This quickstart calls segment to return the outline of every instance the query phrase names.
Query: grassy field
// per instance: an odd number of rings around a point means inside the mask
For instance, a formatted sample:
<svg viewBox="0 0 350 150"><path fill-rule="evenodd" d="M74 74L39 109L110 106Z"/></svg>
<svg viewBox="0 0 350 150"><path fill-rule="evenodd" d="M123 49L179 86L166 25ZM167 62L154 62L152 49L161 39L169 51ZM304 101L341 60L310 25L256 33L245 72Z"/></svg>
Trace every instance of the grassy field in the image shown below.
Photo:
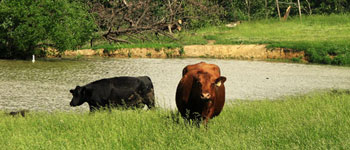
<svg viewBox="0 0 350 150"><path fill-rule="evenodd" d="M286 21L280 21L276 19L262 20L247 22L242 23L236 27L232 28L224 27L226 25L207 27L196 30L186 30L179 32L173 35L179 40L175 41L165 37L158 38L154 35L149 35L148 42L144 43L140 41L132 41L136 44L126 44L114 45L104 44L98 45L92 48L100 48L111 49L140 47L141 48L169 48L180 47L185 45L202 44L207 44L208 40L216 40L215 44L268 44L268 48L287 48L299 51L305 51L307 57L309 62L314 63L341 65L350 65L350 36L350 14L346 14L342 15L334 15L322 16L318 15L310 16L304 16L301 22L298 17L294 18L290 18Z"/></svg>
<svg viewBox="0 0 350 150"><path fill-rule="evenodd" d="M72 112L56 112L51 114L40 112L31 112L25 117L12 117L1 113L0 128L0 147L8 149L347 149L350 145L350 92L332 92L313 93L303 96L281 98L277 100L246 101L238 100L226 105L221 115L210 121L208 127L198 127L190 125L169 110L160 109L151 111L139 110L114 110L110 112L98 112L93 114Z"/></svg>
<svg viewBox="0 0 350 150"><path fill-rule="evenodd" d="M341 65L350 65L350 39L350 15L331 15L327 16L305 16L301 22L298 18L293 18L287 21L269 20L264 20L248 22L244 22L241 24L234 28L229 28L222 26L206 28L196 31L196 35L190 36L194 33L182 33L181 37L185 39L180 41L200 41L204 43L208 40L215 40L217 44L268 44L268 48L288 48L300 51L305 51L310 63L315 63Z"/></svg>

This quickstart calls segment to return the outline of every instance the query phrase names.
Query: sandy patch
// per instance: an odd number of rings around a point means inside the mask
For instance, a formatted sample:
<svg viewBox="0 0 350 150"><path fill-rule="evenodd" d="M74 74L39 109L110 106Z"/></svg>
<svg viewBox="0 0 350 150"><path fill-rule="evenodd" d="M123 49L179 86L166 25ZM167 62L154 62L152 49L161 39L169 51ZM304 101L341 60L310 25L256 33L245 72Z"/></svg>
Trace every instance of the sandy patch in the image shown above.
<svg viewBox="0 0 350 150"><path fill-rule="evenodd" d="M103 49L94 50L90 49L84 49L82 50L68 50L64 52L64 55L67 56L80 56L78 55L85 56L89 56L98 55L102 56L103 54Z"/></svg>

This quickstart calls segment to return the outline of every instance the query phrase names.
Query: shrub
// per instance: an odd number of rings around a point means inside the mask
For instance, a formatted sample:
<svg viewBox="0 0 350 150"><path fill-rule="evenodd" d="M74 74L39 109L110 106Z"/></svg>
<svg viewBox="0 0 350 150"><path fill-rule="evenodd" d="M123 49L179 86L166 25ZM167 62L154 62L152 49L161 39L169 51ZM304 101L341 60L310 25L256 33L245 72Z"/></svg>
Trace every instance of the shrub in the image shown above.
<svg viewBox="0 0 350 150"><path fill-rule="evenodd" d="M39 0L35 1L21 0L2 0L0 3L0 58L25 58L32 55L36 49L47 46L55 48L61 52L67 49L73 49L80 45L81 45L91 38L95 26L92 18L81 3L68 0L54 1L56 0Z"/></svg>

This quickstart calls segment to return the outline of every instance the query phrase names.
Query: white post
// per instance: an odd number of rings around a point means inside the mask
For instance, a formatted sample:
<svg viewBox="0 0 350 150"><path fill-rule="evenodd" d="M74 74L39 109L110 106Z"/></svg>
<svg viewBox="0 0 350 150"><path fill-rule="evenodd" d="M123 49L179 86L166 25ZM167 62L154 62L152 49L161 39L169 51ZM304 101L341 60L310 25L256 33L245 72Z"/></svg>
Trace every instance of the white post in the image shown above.
<svg viewBox="0 0 350 150"><path fill-rule="evenodd" d="M36 62L35 61L35 55L32 55L32 63Z"/></svg>

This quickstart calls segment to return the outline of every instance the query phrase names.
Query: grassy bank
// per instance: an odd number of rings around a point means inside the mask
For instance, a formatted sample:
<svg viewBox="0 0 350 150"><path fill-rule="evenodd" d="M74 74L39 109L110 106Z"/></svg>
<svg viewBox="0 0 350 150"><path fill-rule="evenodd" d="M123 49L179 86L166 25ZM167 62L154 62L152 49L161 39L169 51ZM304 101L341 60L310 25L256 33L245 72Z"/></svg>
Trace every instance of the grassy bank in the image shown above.
<svg viewBox="0 0 350 150"><path fill-rule="evenodd" d="M269 20L264 20L248 22L244 22L236 27L234 28L228 28L224 26L206 28L196 31L195 36L189 36L194 33L187 33L181 36L187 40L182 41L201 41L205 44L205 40L215 40L217 44L268 44L268 48L286 48L301 51L305 51L308 61L312 63L330 64L339 65L350 65L350 39L350 15L331 15L327 16L304 16L301 22L298 18L292 18L287 21Z"/></svg>
<svg viewBox="0 0 350 150"><path fill-rule="evenodd" d="M25 117L11 117L1 113L0 130L0 146L9 149L331 149L345 149L350 146L350 92L326 92L297 97L290 97L275 101L266 100L256 101L239 101L226 105L221 115L210 122L208 128L199 128L189 125L168 110L159 109L154 111L134 110L115 110L111 112L100 112L92 114L80 113L57 112L52 114L31 112Z"/></svg>
<svg viewBox="0 0 350 150"><path fill-rule="evenodd" d="M182 31L173 35L179 40L175 41L164 37L159 39L154 35L149 35L148 39L150 43L143 43L140 41L132 41L137 44L107 45L109 44L95 47L110 49L122 47L138 47L155 48L180 47L184 45L207 44L209 40L215 40L215 44L268 44L268 48L285 48L300 51L304 51L309 62L314 63L341 65L350 65L350 37L350 14L346 14L342 15L334 15L322 16L318 15L310 16L304 16L301 22L298 17L294 18L290 18L286 21L280 21L276 19L262 20L241 23L237 27L229 28L223 25L221 26L208 27L190 31Z"/></svg>

